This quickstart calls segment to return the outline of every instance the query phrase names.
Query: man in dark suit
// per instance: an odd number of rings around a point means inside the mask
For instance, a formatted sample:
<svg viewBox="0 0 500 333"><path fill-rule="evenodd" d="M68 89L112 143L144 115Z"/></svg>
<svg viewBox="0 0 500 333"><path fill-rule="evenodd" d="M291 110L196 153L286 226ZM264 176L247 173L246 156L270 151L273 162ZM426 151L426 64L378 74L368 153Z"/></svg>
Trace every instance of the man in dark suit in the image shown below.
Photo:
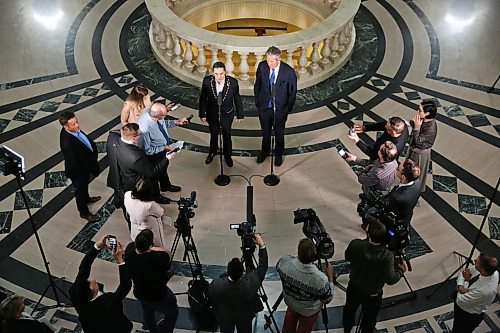
<svg viewBox="0 0 500 333"><path fill-rule="evenodd" d="M282 166L282 157L284 150L284 138L285 124L289 113L291 112L295 102L297 90L297 78L294 69L287 64L280 61L281 51L277 48L273 46L266 51L266 60L259 63L255 78L254 90L255 100L263 135L262 144L262 149L257 159L257 163L263 163L270 152L271 138L271 132L274 127L276 141L275 154L276 157L274 162L276 166ZM273 84L275 88L275 105L276 113L274 118L273 105L272 88Z"/></svg>
<svg viewBox="0 0 500 333"><path fill-rule="evenodd" d="M254 241L259 247L259 263L257 269L252 272L247 274L243 274L244 270L243 264L238 258L234 258L228 263L227 272L219 278L213 280L209 287L209 294L214 306L215 313L219 323L221 333L232 333L236 327L238 333L252 333L252 321L256 313L264 309L258 295L258 290L265 276L268 266L268 261L267 252L264 242L259 234L254 234Z"/></svg>
<svg viewBox="0 0 500 333"><path fill-rule="evenodd" d="M420 173L419 165L411 160L406 160L405 162L399 165L396 174L400 181L399 186L395 188L388 194L385 197L387 205L387 210L395 213L397 221L408 227L410 226L410 222L413 214L413 210L417 203L420 196L420 183L419 179Z"/></svg>
<svg viewBox="0 0 500 333"><path fill-rule="evenodd" d="M116 146L116 159L120 175L121 183L124 193L133 189L138 180L143 179L150 179L154 185L156 203L165 204L171 203L171 200L160 194L160 189L158 185L158 176L167 172L166 171L170 160L176 153L170 154L153 164L147 157L145 153L136 144L140 137L139 125L135 123L131 123L124 125L121 129L121 140L115 142Z"/></svg>
<svg viewBox="0 0 500 333"><path fill-rule="evenodd" d="M218 149L219 119L219 111L218 100L220 97L221 105L221 112L220 116L222 128L223 146L223 151L226 163L229 167L233 166L232 154L231 127L234 116L234 110L236 109L237 122L240 122L244 118L242 101L239 92L238 81L232 77L226 76L226 71L224 63L220 62L216 62L213 66L213 75L206 76L203 81L199 103L199 117L204 122L208 122L210 133L210 147L209 154L204 162L209 165L217 153Z"/></svg>
<svg viewBox="0 0 500 333"><path fill-rule="evenodd" d="M93 221L97 220L98 216L90 212L87 205L98 201L102 198L100 196L90 197L88 191L89 184L92 178L98 176L100 172L100 168L97 159L98 152L96 145L80 128L78 120L74 113L64 112L59 117L59 122L63 127L60 133L60 146L65 162L65 174L72 182L75 187L75 197L80 217L89 221Z"/></svg>
<svg viewBox="0 0 500 333"><path fill-rule="evenodd" d="M88 333L114 332L121 333L127 333L131 332L133 326L131 321L127 318L123 312L123 306L122 302L132 287L132 283L128 272L123 260L123 246L118 242L115 248L112 249L112 254L119 267L120 280L120 284L115 292L103 292L103 286L98 284L95 279L89 279L92 264L101 249L107 247L108 234L94 244L84 257L80 265L78 274L69 292L73 305L78 313L80 322L84 331Z"/></svg>
<svg viewBox="0 0 500 333"><path fill-rule="evenodd" d="M403 151L409 137L409 132L408 127L403 119L399 117L391 117L386 121L363 125L357 124L353 125L354 131L349 133L349 137L355 141L357 146L367 155L372 162L378 159L378 152L380 148L386 141L390 141L396 145L397 151L396 161ZM368 132L369 131L383 131L382 135L379 136L373 145L368 146L365 142L361 141L358 135L360 133Z"/></svg>

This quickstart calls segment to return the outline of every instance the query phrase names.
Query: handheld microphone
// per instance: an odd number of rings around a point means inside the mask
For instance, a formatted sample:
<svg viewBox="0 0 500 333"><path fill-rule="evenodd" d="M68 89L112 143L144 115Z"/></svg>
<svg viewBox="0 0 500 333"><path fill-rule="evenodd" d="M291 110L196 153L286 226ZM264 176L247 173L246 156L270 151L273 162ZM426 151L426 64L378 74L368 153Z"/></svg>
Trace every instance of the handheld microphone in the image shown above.
<svg viewBox="0 0 500 333"><path fill-rule="evenodd" d="M220 106L222 105L223 100L222 96L222 92L219 92L217 96L217 105Z"/></svg>

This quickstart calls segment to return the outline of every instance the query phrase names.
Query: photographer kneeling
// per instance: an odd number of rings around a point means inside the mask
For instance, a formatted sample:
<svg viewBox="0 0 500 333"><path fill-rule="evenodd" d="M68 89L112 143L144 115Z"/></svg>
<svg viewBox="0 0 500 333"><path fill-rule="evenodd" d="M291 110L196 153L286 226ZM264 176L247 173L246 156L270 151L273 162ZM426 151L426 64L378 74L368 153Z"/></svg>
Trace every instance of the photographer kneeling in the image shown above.
<svg viewBox="0 0 500 333"><path fill-rule="evenodd" d="M221 333L234 332L235 326L239 333L252 333L252 321L256 313L264 309L258 295L258 290L265 276L268 266L268 260L267 251L264 242L259 234L253 234L254 241L259 247L259 263L257 269L244 275L244 269L243 262L238 258L233 258L228 264L226 273L220 277L213 280L209 287L209 294L214 306L215 313L219 323Z"/></svg>
<svg viewBox="0 0 500 333"><path fill-rule="evenodd" d="M396 269L393 253L386 246L386 228L381 222L370 216L368 223L367 240L355 239L350 242L345 252L345 259L350 262L351 272L346 294L346 301L343 312L343 320L344 332L350 332L354 324L355 314L360 304L362 308L361 332L374 332L378 313L381 305L382 297L382 289L385 283L392 285L398 282L406 271L407 267L405 263L398 264Z"/></svg>
<svg viewBox="0 0 500 333"><path fill-rule="evenodd" d="M311 332L314 323L324 303L329 303L333 297L333 280L334 276L333 265L327 264L326 268L326 275L318 269L314 262L317 258L316 247L310 238L304 238L299 242L298 249L298 257L287 255L281 258L278 262L276 267L283 285L283 294L284 300L288 307L285 317L282 330L283 333L294 332Z"/></svg>

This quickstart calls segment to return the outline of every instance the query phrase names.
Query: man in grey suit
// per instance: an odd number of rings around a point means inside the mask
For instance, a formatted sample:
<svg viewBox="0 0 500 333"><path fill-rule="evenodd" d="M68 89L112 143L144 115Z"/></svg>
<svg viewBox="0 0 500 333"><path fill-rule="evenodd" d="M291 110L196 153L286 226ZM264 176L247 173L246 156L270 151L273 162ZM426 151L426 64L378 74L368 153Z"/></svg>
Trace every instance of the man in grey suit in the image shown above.
<svg viewBox="0 0 500 333"><path fill-rule="evenodd" d="M268 260L267 251L264 242L259 234L254 234L254 241L259 247L259 263L257 269L245 275L243 264L238 258L234 258L228 263L227 272L220 277L212 281L209 287L209 294L214 306L215 313L219 323L221 333L232 333L236 327L238 333L252 333L252 321L256 313L264 309L258 295L258 290L265 276L268 266Z"/></svg>

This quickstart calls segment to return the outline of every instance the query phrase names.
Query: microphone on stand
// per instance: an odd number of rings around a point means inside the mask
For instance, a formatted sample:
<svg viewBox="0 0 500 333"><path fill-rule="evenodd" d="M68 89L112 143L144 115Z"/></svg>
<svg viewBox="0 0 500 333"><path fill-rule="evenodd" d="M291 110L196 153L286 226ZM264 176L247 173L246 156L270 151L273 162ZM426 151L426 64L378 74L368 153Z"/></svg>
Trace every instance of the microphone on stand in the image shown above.
<svg viewBox="0 0 500 333"><path fill-rule="evenodd" d="M280 181L279 177L274 174L274 168L275 146L276 124L276 90L275 83L272 83L271 88L271 92L273 108L273 123L272 127L274 132L271 138L271 173L264 177L264 183L269 186L276 186Z"/></svg>
<svg viewBox="0 0 500 333"><path fill-rule="evenodd" d="M223 100L222 96L222 92L219 92L217 96L217 105L220 107L222 104Z"/></svg>

